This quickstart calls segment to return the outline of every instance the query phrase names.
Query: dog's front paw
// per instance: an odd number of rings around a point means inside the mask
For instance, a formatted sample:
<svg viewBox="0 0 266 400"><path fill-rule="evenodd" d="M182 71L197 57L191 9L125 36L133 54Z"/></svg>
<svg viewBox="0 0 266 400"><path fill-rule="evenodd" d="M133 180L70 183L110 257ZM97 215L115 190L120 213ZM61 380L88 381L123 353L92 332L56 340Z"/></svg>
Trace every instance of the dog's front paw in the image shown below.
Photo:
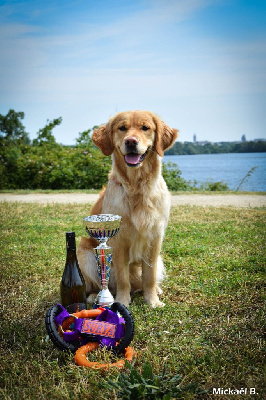
<svg viewBox="0 0 266 400"><path fill-rule="evenodd" d="M144 298L146 303L150 305L153 308L160 307L164 307L165 305L164 303L160 301L157 295L155 296L145 296Z"/></svg>
<svg viewBox="0 0 266 400"><path fill-rule="evenodd" d="M149 303L153 309L154 308L161 307L161 308L165 306L165 303L162 302L158 299L157 301L153 301L150 303Z"/></svg>
<svg viewBox="0 0 266 400"><path fill-rule="evenodd" d="M157 285L156 290L157 290L157 294L160 295L164 292L163 291L159 285Z"/></svg>

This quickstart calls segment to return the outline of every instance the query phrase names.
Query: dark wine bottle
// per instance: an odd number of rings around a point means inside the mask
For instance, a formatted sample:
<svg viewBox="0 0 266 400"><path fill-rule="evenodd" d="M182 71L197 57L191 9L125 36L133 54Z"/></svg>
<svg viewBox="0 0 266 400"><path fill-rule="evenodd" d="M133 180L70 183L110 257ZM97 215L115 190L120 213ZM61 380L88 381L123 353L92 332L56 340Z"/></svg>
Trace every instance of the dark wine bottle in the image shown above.
<svg viewBox="0 0 266 400"><path fill-rule="evenodd" d="M77 312L87 308L86 294L85 287L85 282L77 260L76 251L75 232L66 232L66 246L67 252L65 268L63 274L60 286L61 304L66 308L69 313Z"/></svg>

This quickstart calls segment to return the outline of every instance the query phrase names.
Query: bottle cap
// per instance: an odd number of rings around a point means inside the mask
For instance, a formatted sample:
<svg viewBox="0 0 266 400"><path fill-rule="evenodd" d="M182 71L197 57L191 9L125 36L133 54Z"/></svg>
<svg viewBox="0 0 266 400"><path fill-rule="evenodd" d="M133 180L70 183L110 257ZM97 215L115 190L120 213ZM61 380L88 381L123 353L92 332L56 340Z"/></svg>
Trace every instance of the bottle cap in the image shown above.
<svg viewBox="0 0 266 400"><path fill-rule="evenodd" d="M76 249L75 236L75 232L66 232L66 240L67 248L71 250L75 250Z"/></svg>

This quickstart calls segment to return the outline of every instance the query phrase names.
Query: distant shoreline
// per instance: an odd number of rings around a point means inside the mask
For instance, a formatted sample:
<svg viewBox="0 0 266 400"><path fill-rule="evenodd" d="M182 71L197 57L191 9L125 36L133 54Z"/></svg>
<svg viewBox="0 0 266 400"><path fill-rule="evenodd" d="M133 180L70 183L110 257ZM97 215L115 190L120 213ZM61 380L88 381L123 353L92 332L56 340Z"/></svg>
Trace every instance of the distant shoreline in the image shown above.
<svg viewBox="0 0 266 400"><path fill-rule="evenodd" d="M177 141L172 148L166 151L164 155L190 155L203 154L236 153L262 153L266 152L266 139L257 139L253 141L231 142L210 142L206 141L198 142L181 142Z"/></svg>

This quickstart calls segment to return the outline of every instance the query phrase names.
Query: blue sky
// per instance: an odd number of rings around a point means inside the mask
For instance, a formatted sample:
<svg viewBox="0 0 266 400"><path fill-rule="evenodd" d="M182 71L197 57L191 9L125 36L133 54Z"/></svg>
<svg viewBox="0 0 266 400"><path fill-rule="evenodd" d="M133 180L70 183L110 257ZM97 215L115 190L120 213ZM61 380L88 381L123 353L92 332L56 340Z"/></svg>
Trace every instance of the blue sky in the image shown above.
<svg viewBox="0 0 266 400"><path fill-rule="evenodd" d="M180 130L180 141L191 141L195 133L198 140L221 141L239 140L244 133L249 140L266 137L266 1L214 0L55 0L40 1L36 0L0 1L0 114L6 114L10 108L25 112L24 124L32 139L48 119L63 117L62 124L53 131L58 143L73 144L79 133L106 121L117 112L133 109L146 109L156 113L171 126Z"/></svg>

